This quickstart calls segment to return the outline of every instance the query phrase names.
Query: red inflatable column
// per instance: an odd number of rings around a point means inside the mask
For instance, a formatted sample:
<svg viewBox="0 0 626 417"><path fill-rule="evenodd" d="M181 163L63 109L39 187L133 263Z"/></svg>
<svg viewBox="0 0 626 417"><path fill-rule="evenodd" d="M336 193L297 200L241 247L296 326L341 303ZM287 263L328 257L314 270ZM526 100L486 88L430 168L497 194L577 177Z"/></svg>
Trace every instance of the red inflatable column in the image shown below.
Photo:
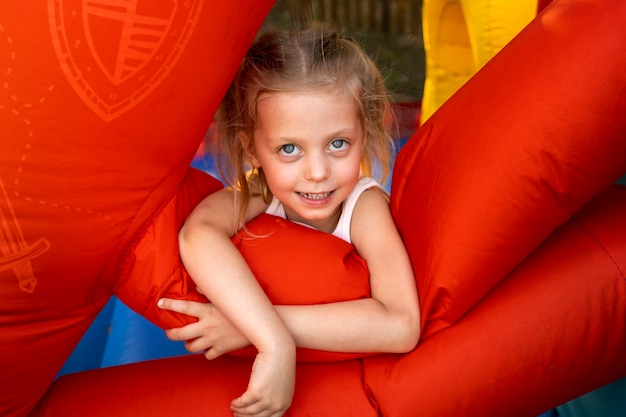
<svg viewBox="0 0 626 417"><path fill-rule="evenodd" d="M232 417L230 402L245 391L252 364L250 360L225 356L209 362L202 355L193 355L95 370L62 377L56 383L33 417L39 416L52 417L111 417L159 416L214 417ZM293 402L285 417L315 416L374 417L379 416L362 385L362 364L355 360L324 364L298 363L296 377L297 382Z"/></svg>
<svg viewBox="0 0 626 417"><path fill-rule="evenodd" d="M551 233L593 196L611 184L623 174L626 166L626 71L626 24L626 2L619 0L596 2L581 0L555 0L423 125L402 149L396 161L391 193L393 213L410 254L417 279L422 305L424 338L452 324L474 305Z"/></svg>
<svg viewBox="0 0 626 417"><path fill-rule="evenodd" d="M389 355L365 359L365 382L385 417L412 417L417 414L432 417L485 417L496 416L525 417L534 416L594 389L626 376L626 248L626 187L614 187L597 197L570 221L558 230L472 310L454 325L425 340L410 354L399 356Z"/></svg>
<svg viewBox="0 0 626 417"><path fill-rule="evenodd" d="M18 0L0 1L0 367L0 416L24 416L36 404L100 308L109 298L125 248L159 207L172 198L188 173L189 164L235 71L273 2L234 0L190 0L182 2L52 0L26 3ZM205 192L220 185L207 177Z"/></svg>

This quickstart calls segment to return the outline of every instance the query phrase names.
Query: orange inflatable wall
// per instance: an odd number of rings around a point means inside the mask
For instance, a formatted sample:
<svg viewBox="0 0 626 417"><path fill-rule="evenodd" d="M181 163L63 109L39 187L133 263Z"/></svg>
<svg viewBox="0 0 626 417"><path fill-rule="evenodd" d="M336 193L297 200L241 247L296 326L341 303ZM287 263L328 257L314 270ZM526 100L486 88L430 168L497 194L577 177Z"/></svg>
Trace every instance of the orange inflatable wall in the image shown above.
<svg viewBox="0 0 626 417"><path fill-rule="evenodd" d="M128 245L139 237L147 221L171 199L185 200L189 207L210 190L221 186L216 180L190 173L189 164L240 61L274 1L205 0L124 2L105 0L86 2L75 0L53 0L25 3L19 0L0 1L0 292L0 368L0 416L26 416L46 390L87 327L112 294ZM162 236L164 242L176 235Z"/></svg>
<svg viewBox="0 0 626 417"><path fill-rule="evenodd" d="M397 159L391 193L393 213L410 252L422 300L424 339L412 353L324 363L298 363L295 400L287 415L396 416L500 416L533 416L626 374L626 217L626 189L608 186L626 170L625 66L626 4L619 0L598 3L587 0L556 0L428 120L409 141ZM49 0L47 8L22 8L16 0L0 5L1 66L0 120L3 131L0 158L2 236L0 259L0 356L2 363L0 414L10 416L230 415L229 402L246 386L251 360L227 356L210 362L196 355L101 369L52 379L90 322L112 293L164 328L183 319L156 311L154 301L162 294L192 296L193 287L178 260L175 235L183 219L200 198L221 186L216 180L187 168L238 63L271 5L266 2L186 2L170 8L155 2L121 12L107 1L86 4ZM267 253L250 250L249 261L271 276L272 265L258 261ZM337 288L345 298L362 296L363 287ZM300 248L310 257L312 242L302 235ZM346 273L364 276L356 260ZM288 299L293 289L279 287L277 295ZM285 239L275 244L294 252L295 246ZM310 292L312 303L321 294L313 283ZM113 26L125 36L111 36Z"/></svg>

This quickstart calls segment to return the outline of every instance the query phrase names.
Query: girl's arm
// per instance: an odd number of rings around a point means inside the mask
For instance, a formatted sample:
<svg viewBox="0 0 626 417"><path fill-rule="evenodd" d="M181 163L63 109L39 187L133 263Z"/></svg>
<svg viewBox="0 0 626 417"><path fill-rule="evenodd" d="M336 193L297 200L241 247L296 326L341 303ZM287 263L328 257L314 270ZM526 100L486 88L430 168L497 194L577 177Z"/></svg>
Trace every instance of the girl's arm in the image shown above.
<svg viewBox="0 0 626 417"><path fill-rule="evenodd" d="M281 318L261 288L242 257L230 240L234 227L236 193L228 188L208 196L193 212L181 230L179 237L180 253L184 265L196 284L233 325L259 350L248 389L240 398L233 401L233 410L239 412L263 410L284 410L291 403L295 374L295 348L294 341ZM264 209L258 203L252 204L252 212ZM207 356L219 356L220 352L208 351Z"/></svg>
<svg viewBox="0 0 626 417"><path fill-rule="evenodd" d="M370 274L371 298L313 306L282 306L276 307L286 323L298 346L316 349L347 352L404 352L412 350L418 342L420 334L420 311L415 279L407 252L393 221L386 198L379 190L371 189L364 192L359 199L354 210L351 227L351 238L359 254L366 260Z"/></svg>
<svg viewBox="0 0 626 417"><path fill-rule="evenodd" d="M420 336L420 316L416 285L406 250L396 229L385 198L378 190L368 190L359 198L352 219L352 239L360 255L367 261L370 274L371 298L311 306L276 306L298 346L314 349L344 352L404 352L413 349ZM187 348L195 353L210 348L218 348L222 353L246 346L247 340L221 314L218 306L178 300L165 299L160 305L164 308L197 317L199 321L180 328L167 330L167 336L173 340L187 340Z"/></svg>

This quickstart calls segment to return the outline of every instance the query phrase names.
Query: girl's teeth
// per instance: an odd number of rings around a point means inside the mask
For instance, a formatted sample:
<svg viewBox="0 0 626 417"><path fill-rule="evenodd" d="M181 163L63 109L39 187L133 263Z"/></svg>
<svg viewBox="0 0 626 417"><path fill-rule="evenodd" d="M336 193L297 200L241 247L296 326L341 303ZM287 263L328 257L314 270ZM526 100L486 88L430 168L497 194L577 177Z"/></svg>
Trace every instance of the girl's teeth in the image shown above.
<svg viewBox="0 0 626 417"><path fill-rule="evenodd" d="M320 200L325 198L329 196L331 194L328 192L326 193L319 194L303 193L299 193L304 197L310 199L316 200Z"/></svg>

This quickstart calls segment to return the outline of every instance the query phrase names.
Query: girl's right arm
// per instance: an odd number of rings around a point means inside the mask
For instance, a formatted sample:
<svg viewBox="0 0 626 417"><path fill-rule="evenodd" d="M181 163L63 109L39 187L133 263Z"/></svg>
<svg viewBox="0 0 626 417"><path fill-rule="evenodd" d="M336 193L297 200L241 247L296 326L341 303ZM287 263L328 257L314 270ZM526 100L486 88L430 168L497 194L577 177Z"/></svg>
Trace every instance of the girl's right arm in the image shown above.
<svg viewBox="0 0 626 417"><path fill-rule="evenodd" d="M291 402L295 378L295 343L283 321L268 299L237 249L230 240L235 225L237 193L230 189L224 189L209 196L194 210L181 230L179 237L180 253L184 265L196 284L220 311L259 351L247 391L232 403L233 410L238 413L256 414L267 410L282 415ZM250 219L264 209L259 201L252 201L249 212ZM221 352L209 352L206 357L219 356Z"/></svg>
<svg viewBox="0 0 626 417"><path fill-rule="evenodd" d="M405 352L414 348L419 338L420 328L419 303L415 281L408 255L393 222L387 202L379 191L373 190L364 193L359 200L353 217L352 232L353 242L367 262L370 274L371 298L316 305L275 306L287 325L298 346L313 349L344 352ZM166 331L171 340L185 340L188 351L197 352L218 346L222 353L246 346L247 342L232 324L225 320L218 306L181 300L164 299L161 307L198 318L198 322Z"/></svg>

